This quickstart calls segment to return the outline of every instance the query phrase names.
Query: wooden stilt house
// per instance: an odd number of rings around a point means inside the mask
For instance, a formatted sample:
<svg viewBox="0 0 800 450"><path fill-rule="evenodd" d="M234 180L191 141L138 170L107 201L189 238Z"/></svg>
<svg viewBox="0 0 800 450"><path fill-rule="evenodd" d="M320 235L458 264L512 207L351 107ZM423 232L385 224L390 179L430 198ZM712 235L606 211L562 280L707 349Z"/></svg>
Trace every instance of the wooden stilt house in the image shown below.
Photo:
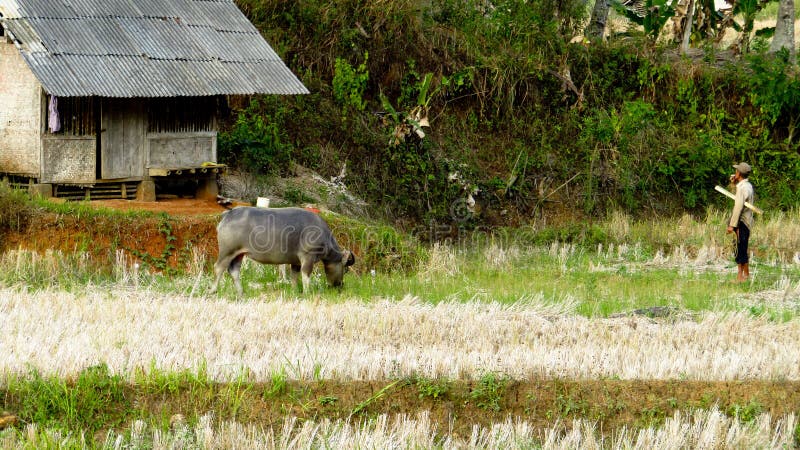
<svg viewBox="0 0 800 450"><path fill-rule="evenodd" d="M105 195L154 201L156 182L173 177L191 177L211 192L215 186L215 173L225 169L216 162L217 114L228 95L261 94L295 95L308 92L231 0L0 0L0 174L7 179L28 184L44 195L66 196Z"/></svg>

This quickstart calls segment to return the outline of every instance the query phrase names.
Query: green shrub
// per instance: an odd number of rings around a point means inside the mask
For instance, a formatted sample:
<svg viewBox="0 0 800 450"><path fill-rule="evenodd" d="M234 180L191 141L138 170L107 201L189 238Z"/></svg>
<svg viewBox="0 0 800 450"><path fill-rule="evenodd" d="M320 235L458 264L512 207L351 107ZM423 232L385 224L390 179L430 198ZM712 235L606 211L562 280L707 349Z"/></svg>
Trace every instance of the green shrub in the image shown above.
<svg viewBox="0 0 800 450"><path fill-rule="evenodd" d="M745 423L750 423L757 419L762 413L764 408L758 401L757 399L751 399L750 401L743 405L736 403L729 406L726 411L728 415L736 418Z"/></svg>
<svg viewBox="0 0 800 450"><path fill-rule="evenodd" d="M796 131L800 123L800 80L793 67L793 60L785 48L775 56L771 55L754 55L749 58L749 67L752 71L751 76L747 77L750 98L759 113L757 117L762 121L765 129L779 131L790 143L794 140Z"/></svg>
<svg viewBox="0 0 800 450"><path fill-rule="evenodd" d="M263 99L259 97L253 97L245 109L238 112L236 121L229 131L224 131L219 134L219 157L221 162L246 169L253 172L265 174L278 174L287 172L291 163L293 146L290 142L285 130L284 119L287 110L275 100Z"/></svg>
<svg viewBox="0 0 800 450"><path fill-rule="evenodd" d="M427 397L435 400L446 397L450 391L452 382L445 378L438 378L434 379L418 376L413 379L418 391L419 398L423 398Z"/></svg>
<svg viewBox="0 0 800 450"><path fill-rule="evenodd" d="M385 3L344 1L265 2L237 1L313 93L307 97L269 99L257 114L249 106L235 113L243 120L229 123L220 136L220 154L253 168L282 170L290 159L330 177L336 174L345 162L352 176L345 180L350 189L373 206L372 211L408 223L452 222L450 209L464 194L445 180L451 172L460 171L472 186L483 188L478 200L485 213L466 225L493 225L502 212L508 224L529 219L545 205L542 198L560 185L566 185L548 200L576 206L574 214L592 216L605 209L620 208L635 214L681 213L687 208L696 211L717 202L712 186L726 182L731 163L745 159L754 165L753 179L760 202L786 210L800 202L800 180L796 131L800 121L800 82L786 54L751 56L720 68L711 43L698 34L692 44L709 49L704 59L674 58L671 46L653 46L645 36L611 37L604 43L569 42L581 32L587 10L583 2L504 0L490 4L465 0L403 1ZM438 95L428 99L431 125L424 140L392 146L386 144L397 123L381 126L390 114L378 99L390 98L400 118L414 106L428 73L442 85ZM662 29L665 10L652 13L646 32L655 37Z"/></svg>
<svg viewBox="0 0 800 450"><path fill-rule="evenodd" d="M332 86L334 97L340 104L350 107L358 111L363 111L366 106L366 102L363 98L369 76L366 66L368 58L368 53L364 53L364 62L354 69L347 61L341 58L336 58L335 63L335 73L332 82Z"/></svg>
<svg viewBox="0 0 800 450"><path fill-rule="evenodd" d="M502 407L501 403L507 386L510 381L508 376L492 372L488 372L481 376L476 385L470 393L470 399L474 401L479 408L499 412Z"/></svg>
<svg viewBox="0 0 800 450"><path fill-rule="evenodd" d="M30 219L34 209L30 198L26 192L22 190L14 189L5 184L0 183L0 236L7 231L22 231Z"/></svg>

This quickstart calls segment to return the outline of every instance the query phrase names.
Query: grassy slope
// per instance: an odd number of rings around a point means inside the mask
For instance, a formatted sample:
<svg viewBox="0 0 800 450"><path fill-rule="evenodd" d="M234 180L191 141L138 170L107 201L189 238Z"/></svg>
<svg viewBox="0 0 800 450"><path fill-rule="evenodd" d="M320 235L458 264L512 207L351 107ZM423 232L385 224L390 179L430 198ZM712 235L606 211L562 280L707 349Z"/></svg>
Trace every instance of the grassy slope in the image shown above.
<svg viewBox="0 0 800 450"><path fill-rule="evenodd" d="M784 103L755 104L760 97L775 100L774 90L796 89L791 72L786 85L771 85L779 77L763 68L755 70L745 58L725 68L668 57L669 51L634 38L612 39L606 44L585 46L567 43L581 31L581 21L562 20L570 14L553 14L555 6L542 1L541 7L510 1L495 10L483 11L479 3L398 1L389 5L358 2L260 2L241 0L237 2L311 90L310 96L290 99L262 99L252 118L266 117L278 127L264 142L280 142L275 151L291 147L291 158L320 172L325 177L338 175L345 161L350 171L344 182L371 205L372 214L403 222L450 225L465 191L447 179L457 172L468 189L478 187L476 224L490 226L523 224L543 217L549 220L593 219L614 208L642 216L702 211L707 205L724 205L726 200L712 191L715 184L724 184L732 162L744 158L759 167L754 176L761 204L786 209L798 202L796 142L785 140L797 107L788 93ZM382 93L401 114L415 106L425 73L434 74L429 93L430 123L425 140L392 147L387 145L395 125L380 97ZM337 61L354 69L364 64L367 82L337 85ZM558 75L568 71L582 97L565 88ZM341 99L342 89L357 99L363 110ZM775 108L781 111L774 124L761 113ZM232 146L232 163L241 162L242 146ZM245 128L245 137L258 139L260 131ZM442 87L445 76L452 83Z"/></svg>

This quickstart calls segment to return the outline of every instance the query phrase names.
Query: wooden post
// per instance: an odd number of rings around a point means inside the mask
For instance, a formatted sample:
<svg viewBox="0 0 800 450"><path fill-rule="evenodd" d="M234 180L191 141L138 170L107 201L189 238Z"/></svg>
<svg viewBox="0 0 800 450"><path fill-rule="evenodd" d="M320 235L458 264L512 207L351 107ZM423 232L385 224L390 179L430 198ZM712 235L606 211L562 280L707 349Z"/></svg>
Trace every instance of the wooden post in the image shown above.
<svg viewBox="0 0 800 450"><path fill-rule="evenodd" d="M210 200L214 200L219 193L219 189L216 177L212 176L212 177L201 179L200 178L198 188L196 194L196 199Z"/></svg>
<svg viewBox="0 0 800 450"><path fill-rule="evenodd" d="M156 202L156 192L155 185L154 181L150 180L141 181L137 190L137 195L136 200L143 202Z"/></svg>
<svg viewBox="0 0 800 450"><path fill-rule="evenodd" d="M44 198L53 198L53 184L38 184L30 183L29 186L29 193L33 196L38 196Z"/></svg>

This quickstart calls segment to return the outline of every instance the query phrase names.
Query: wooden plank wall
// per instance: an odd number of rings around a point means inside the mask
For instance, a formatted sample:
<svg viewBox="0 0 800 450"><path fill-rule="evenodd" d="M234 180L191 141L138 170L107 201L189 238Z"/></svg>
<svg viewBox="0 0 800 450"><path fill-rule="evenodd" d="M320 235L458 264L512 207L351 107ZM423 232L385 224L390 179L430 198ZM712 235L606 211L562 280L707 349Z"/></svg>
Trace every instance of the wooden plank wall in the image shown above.
<svg viewBox="0 0 800 450"><path fill-rule="evenodd" d="M203 162L216 161L216 115L221 99L214 97L176 98L150 99L148 114L148 168L180 168L199 167Z"/></svg>
<svg viewBox="0 0 800 450"><path fill-rule="evenodd" d="M168 168L199 167L203 162L216 161L215 145L216 141L216 132L199 132L193 133L149 134L149 149L148 166L152 168Z"/></svg>
<svg viewBox="0 0 800 450"><path fill-rule="evenodd" d="M103 99L102 103L101 124L101 153L100 158L102 179L110 179L136 177L141 177L145 175L144 165L146 122L145 101L140 99Z"/></svg>

